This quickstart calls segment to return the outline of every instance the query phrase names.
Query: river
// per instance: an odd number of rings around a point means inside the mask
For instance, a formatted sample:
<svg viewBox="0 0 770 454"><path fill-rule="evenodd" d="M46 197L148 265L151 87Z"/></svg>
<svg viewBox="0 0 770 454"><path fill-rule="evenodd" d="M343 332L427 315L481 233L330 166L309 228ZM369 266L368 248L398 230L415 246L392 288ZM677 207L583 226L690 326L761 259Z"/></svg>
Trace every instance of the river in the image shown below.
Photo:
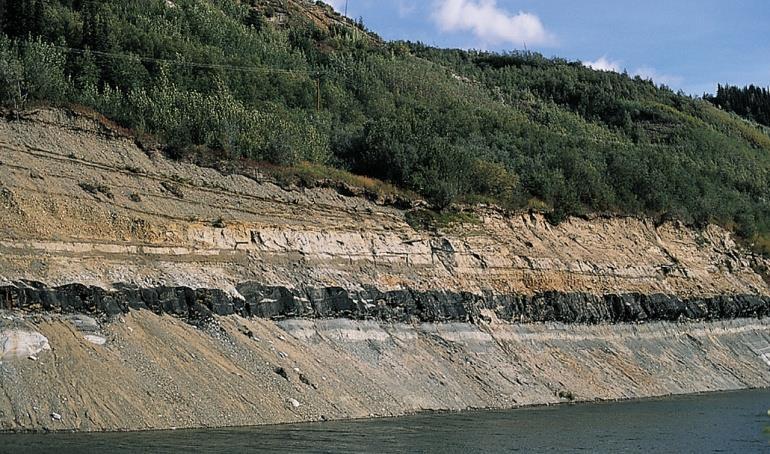
<svg viewBox="0 0 770 454"><path fill-rule="evenodd" d="M415 452L464 453L473 452L719 452L770 452L770 389L635 401L528 408L505 411L485 411L445 414L433 414L387 419L318 423L217 430L185 430L162 432L79 434L0 434L0 452L17 453L37 452L72 453L141 453L201 452L214 453L262 452L351 452L360 453Z"/></svg>

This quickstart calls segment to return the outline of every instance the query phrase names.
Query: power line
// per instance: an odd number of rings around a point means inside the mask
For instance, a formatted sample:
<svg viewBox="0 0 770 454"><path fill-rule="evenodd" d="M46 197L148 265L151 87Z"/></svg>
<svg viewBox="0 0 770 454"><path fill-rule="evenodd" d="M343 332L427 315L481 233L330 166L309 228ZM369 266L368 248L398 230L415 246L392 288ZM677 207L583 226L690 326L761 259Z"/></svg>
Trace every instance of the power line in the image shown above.
<svg viewBox="0 0 770 454"><path fill-rule="evenodd" d="M77 54L83 55L88 53L99 56L129 59L138 59L142 61L183 66L197 68L227 70L254 73L270 73L296 75L304 75L311 79L315 79L316 99L316 110L321 111L321 71L293 70L278 68L251 66L242 66L202 63L165 59L128 54L115 53L68 47L55 45L50 45L54 48Z"/></svg>

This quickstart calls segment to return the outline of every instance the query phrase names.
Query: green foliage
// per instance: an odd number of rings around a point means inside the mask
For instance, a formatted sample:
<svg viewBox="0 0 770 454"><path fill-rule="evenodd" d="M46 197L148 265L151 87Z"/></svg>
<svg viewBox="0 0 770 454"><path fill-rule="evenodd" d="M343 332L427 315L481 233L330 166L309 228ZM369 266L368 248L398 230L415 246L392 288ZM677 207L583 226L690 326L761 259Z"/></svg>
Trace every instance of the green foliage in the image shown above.
<svg viewBox="0 0 770 454"><path fill-rule="evenodd" d="M716 96L709 95L705 95L704 98L715 105L766 126L770 126L770 89L752 85L742 88L727 85L727 86L718 85Z"/></svg>
<svg viewBox="0 0 770 454"><path fill-rule="evenodd" d="M0 100L3 104L12 106L17 109L21 107L25 101L24 84L25 86L24 71L24 67L20 58L14 42L10 41L7 37L0 35Z"/></svg>
<svg viewBox="0 0 770 454"><path fill-rule="evenodd" d="M5 0L0 3L0 26L2 26L5 33L13 37L18 37L37 36L44 30L44 22L45 4L44 0Z"/></svg>
<svg viewBox="0 0 770 454"><path fill-rule="evenodd" d="M23 41L13 41L0 34L0 99L6 104L18 109L24 107L27 100L44 100L56 103L65 100L70 94L70 87L69 78L65 73L66 57L59 49L37 38Z"/></svg>
<svg viewBox="0 0 770 454"><path fill-rule="evenodd" d="M63 52L37 38L31 41L25 41L21 46L21 58L24 69L25 90L28 97L33 99L44 100L59 103L68 97L70 88L69 76L64 73L66 58Z"/></svg>
<svg viewBox="0 0 770 454"><path fill-rule="evenodd" d="M459 201L484 201L509 207L547 210L553 223L569 215L602 212L650 215L660 219L676 218L691 223L719 222L758 242L770 235L770 138L766 129L715 108L711 103L679 94L638 77L587 69L581 63L547 58L532 52L495 53L439 49L411 42L384 43L367 33L363 24L321 23L293 12L285 26L278 23L278 10L265 0L238 2L230 0L133 0L110 2L103 0L0 0L6 11L0 35L0 102L19 109L27 102L81 103L139 132L153 134L165 141L176 157L208 148L218 158L267 162L300 170L303 177L348 175L331 167L372 177L418 192L440 209ZM711 101L761 122L765 90L722 87ZM9 14L22 20L9 22Z"/></svg>
<svg viewBox="0 0 770 454"><path fill-rule="evenodd" d="M440 211L427 210L422 209L411 210L406 212L406 222L413 228L419 230L432 230L447 229L454 225L459 225L466 226L470 224L481 224L481 221L475 213L449 209Z"/></svg>

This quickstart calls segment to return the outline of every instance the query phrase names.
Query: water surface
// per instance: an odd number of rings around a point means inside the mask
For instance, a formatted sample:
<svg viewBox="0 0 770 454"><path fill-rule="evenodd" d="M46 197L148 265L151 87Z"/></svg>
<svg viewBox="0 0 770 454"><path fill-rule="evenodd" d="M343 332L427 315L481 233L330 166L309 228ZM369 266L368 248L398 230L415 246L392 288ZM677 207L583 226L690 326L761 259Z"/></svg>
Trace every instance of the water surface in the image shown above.
<svg viewBox="0 0 770 454"><path fill-rule="evenodd" d="M532 408L503 411L424 415L378 420L317 423L236 429L102 434L48 434L0 435L0 452L19 453L33 452L78 453L202 452L221 453L256 452L353 452L357 453L416 452L463 453L472 452L678 452L770 452L770 389L627 402Z"/></svg>

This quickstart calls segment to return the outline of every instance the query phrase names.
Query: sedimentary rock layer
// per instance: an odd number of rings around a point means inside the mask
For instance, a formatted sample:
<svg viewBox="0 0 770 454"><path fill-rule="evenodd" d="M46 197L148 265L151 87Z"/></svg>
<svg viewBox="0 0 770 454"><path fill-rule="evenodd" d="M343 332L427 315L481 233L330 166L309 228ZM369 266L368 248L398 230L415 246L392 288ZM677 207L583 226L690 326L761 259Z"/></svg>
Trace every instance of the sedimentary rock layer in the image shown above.
<svg viewBox="0 0 770 454"><path fill-rule="evenodd" d="M246 319L237 316L217 317L217 323L200 329L176 318L139 309L108 323L88 321L77 315L12 315L13 321L0 316L0 331L11 329L42 334L52 349L37 353L34 360L26 358L0 360L0 429L101 430L209 427L400 415L419 411L495 408L599 399L621 399L766 386L770 381L770 370L755 350L770 346L770 327L767 320L740 320L689 324L651 323L640 325L593 325L478 323L388 323L350 320ZM101 346L93 341L93 335L107 341Z"/></svg>
<svg viewBox="0 0 770 454"><path fill-rule="evenodd" d="M196 324L208 322L216 315L282 319L289 318L322 319L339 318L407 323L488 322L491 317L509 322L526 323L560 322L585 324L666 321L721 320L740 318L758 318L770 315L770 297L751 295L729 295L681 298L674 295L655 294L647 295L637 293L596 295L584 293L545 292L532 295L501 295L408 290L379 291L373 287L352 292L339 287L292 289L255 283L239 283L236 288L242 297L233 297L221 290L183 287L138 288L118 285L112 290L75 284L49 288L40 283L27 282L0 288L0 309L28 312L73 313L113 316L143 309L159 314L169 314Z"/></svg>

